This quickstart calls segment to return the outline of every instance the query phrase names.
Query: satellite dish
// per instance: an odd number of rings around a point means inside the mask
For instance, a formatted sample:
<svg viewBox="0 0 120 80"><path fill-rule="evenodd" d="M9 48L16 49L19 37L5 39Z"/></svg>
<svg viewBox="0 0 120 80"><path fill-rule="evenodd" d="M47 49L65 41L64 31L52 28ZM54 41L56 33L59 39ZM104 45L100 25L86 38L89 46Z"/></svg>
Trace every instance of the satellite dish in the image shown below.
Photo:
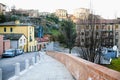
<svg viewBox="0 0 120 80"><path fill-rule="evenodd" d="M116 49L118 49L116 45L114 47L113 45L113 50L116 51L118 50Z"/></svg>

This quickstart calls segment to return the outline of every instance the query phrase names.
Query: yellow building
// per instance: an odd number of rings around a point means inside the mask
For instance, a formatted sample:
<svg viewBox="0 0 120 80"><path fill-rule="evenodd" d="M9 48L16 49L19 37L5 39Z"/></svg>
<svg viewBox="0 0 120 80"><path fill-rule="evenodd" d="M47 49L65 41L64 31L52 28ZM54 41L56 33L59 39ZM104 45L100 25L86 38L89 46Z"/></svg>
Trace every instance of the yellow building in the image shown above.
<svg viewBox="0 0 120 80"><path fill-rule="evenodd" d="M36 51L37 49L37 41L35 41L34 32L34 26L32 24L24 23L19 23L18 21L16 22L9 22L0 24L0 33L8 34L11 33L9 34L13 33L16 34L14 33L19 34L24 34L25 35L27 39L27 43L24 48L25 52L27 52Z"/></svg>

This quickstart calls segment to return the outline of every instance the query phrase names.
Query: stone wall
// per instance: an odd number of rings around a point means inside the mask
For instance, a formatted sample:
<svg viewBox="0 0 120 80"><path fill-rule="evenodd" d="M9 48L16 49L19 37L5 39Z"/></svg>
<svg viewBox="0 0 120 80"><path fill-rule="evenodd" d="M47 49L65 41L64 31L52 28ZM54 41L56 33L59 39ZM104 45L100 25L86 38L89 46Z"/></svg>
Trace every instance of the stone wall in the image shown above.
<svg viewBox="0 0 120 80"><path fill-rule="evenodd" d="M66 67L76 79L77 80L120 80L120 72L115 71L99 65L97 64L92 63L88 61L84 60L80 58L78 58L69 54L64 54L60 52L47 51L47 54L52 57L56 59L65 65Z"/></svg>

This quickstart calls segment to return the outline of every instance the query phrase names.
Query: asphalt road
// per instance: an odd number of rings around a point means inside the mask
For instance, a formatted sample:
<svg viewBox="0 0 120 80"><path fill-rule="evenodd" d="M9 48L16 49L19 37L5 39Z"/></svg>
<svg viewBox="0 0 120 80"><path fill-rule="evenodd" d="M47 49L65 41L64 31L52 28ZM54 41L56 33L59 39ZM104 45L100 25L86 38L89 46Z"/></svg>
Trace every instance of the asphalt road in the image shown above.
<svg viewBox="0 0 120 80"><path fill-rule="evenodd" d="M38 53L36 52L32 52L30 53L24 53L24 54L13 57L9 58L4 58L0 59L0 67L2 70L2 80L7 80L15 74L15 63L18 63L19 61L20 65L20 69L21 71L25 69L25 60L28 59L29 59L30 64L31 66L32 57L35 57L35 53Z"/></svg>

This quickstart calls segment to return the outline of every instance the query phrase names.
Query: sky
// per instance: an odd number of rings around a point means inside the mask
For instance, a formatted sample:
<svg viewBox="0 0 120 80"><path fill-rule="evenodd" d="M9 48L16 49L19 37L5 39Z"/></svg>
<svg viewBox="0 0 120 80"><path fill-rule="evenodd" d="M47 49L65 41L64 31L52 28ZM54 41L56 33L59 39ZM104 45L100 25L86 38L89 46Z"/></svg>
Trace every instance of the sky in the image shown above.
<svg viewBox="0 0 120 80"><path fill-rule="evenodd" d="M94 14L96 14L102 16L103 18L112 19L118 17L120 17L120 0L0 0L0 3L2 3L6 5L10 8L14 5L16 8L17 9L21 8L22 9L38 9L40 13L41 12L55 12L56 9L66 9L70 15L71 14L72 14L75 9L80 8L91 8L93 10Z"/></svg>

